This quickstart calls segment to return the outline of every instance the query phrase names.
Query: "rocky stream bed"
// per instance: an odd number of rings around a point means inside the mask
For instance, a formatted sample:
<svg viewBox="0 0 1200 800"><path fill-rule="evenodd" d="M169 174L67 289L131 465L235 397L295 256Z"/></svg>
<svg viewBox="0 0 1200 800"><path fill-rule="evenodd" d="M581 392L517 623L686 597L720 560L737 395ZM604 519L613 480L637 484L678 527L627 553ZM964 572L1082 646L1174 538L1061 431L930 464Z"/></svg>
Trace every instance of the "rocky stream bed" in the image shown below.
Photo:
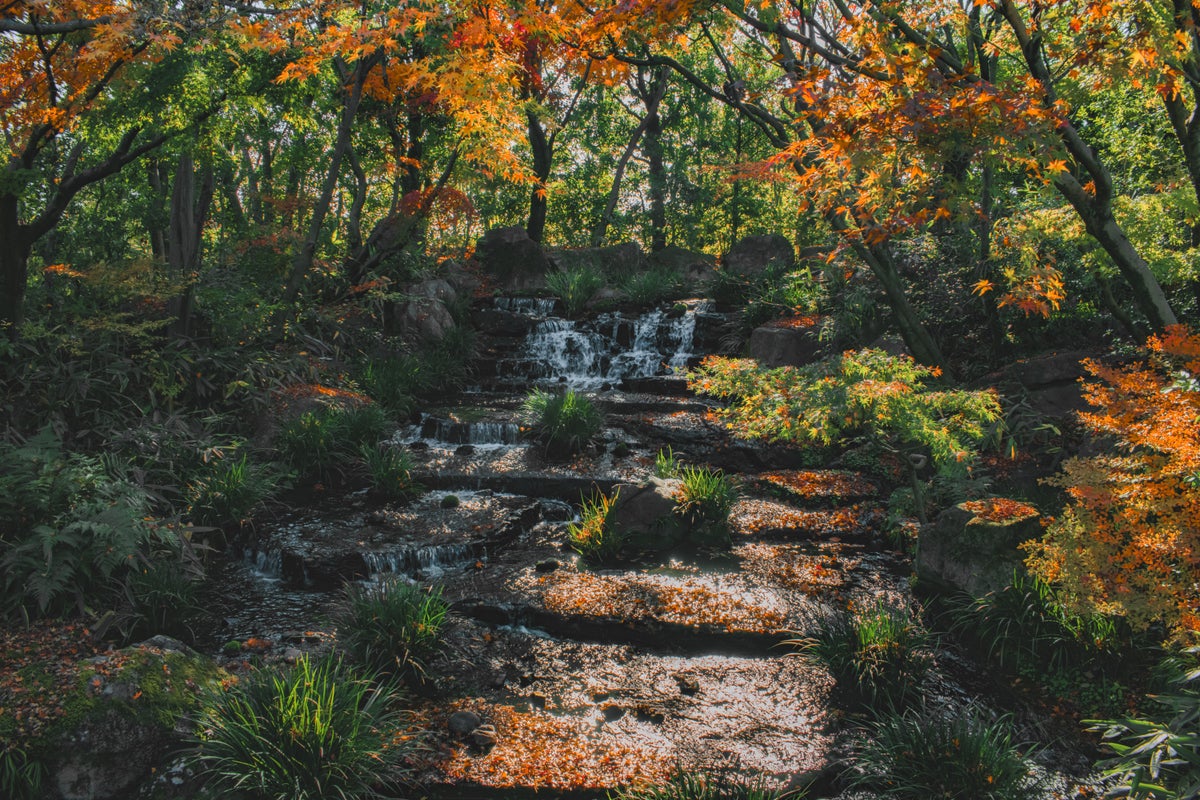
<svg viewBox="0 0 1200 800"><path fill-rule="evenodd" d="M241 564L230 563L217 578L223 624L212 641L239 640L277 659L330 648L337 638L330 617L344 582L393 573L442 588L454 611L441 655L428 666L429 682L418 699L420 720L432 731L420 767L426 794L449 797L510 797L547 792L586 795L639 780L661 780L674 769L734 770L782 786L813 785L813 796L850 798L835 780L850 741L829 674L791 655L781 641L803 634L821 614L885 597L912 605L911 564L884 536L886 488L853 470L805 468L792 450L734 441L671 371L714 347L721 320L701 301L637 316L612 314L584 323L559 319L550 301L500 300L479 312L490 327L474 388L396 432L393 444L411 451L427 494L407 505L380 503L364 493L326 500L259 526ZM566 530L583 495L647 482L660 448L688 463L712 465L737 476L742 494L731 515L733 547L719 552L689 549L647 555L614 568L590 568L567 545ZM931 704L1011 713L1019 736L1038 747L1035 759L1052 779L1047 797L1094 797L1087 774L1094 756L1071 720L1059 720L948 645L939 651L928 691ZM607 413L607 429L592 449L569 462L548 461L538 447L522 440L518 404L530 385L567 386L592 393Z"/></svg>

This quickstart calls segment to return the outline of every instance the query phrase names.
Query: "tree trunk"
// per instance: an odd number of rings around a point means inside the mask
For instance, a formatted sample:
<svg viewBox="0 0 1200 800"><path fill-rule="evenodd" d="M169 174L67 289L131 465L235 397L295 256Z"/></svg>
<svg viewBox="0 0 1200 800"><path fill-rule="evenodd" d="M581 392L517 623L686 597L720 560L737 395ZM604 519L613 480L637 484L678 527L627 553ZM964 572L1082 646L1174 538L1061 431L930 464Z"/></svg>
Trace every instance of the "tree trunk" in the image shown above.
<svg viewBox="0 0 1200 800"><path fill-rule="evenodd" d="M526 228L529 237L540 244L543 240L548 207L547 194L547 183L551 171L553 155L553 146L540 120L533 111L527 111L528 136L534 163L534 174L538 181L531 193L529 219Z"/></svg>
<svg viewBox="0 0 1200 800"><path fill-rule="evenodd" d="M24 300L28 278L28 260L33 244L19 222L19 201L16 195L0 193L0 242L4 242L0 249L0 326L8 326L7 334L10 339L15 339L24 320L23 311Z"/></svg>
<svg viewBox="0 0 1200 800"><path fill-rule="evenodd" d="M362 95L363 87L367 74L378 58L378 54L367 59L358 61L346 93L333 147L329 155L330 163L310 219L306 237L293 260L283 298L284 306L290 306L296 301L303 280L311 269L321 231L328 212L340 173L342 160L349 146L354 122Z"/></svg>
<svg viewBox="0 0 1200 800"><path fill-rule="evenodd" d="M168 313L174 318L169 328L169 336L174 339L184 338L189 335L193 307L194 287L201 249L203 229L207 220L214 192L214 178L211 166L205 168L201 184L197 189L194 160L190 153L184 153L179 160L173 186L167 245L167 263L174 280L185 282L185 288L168 302Z"/></svg>

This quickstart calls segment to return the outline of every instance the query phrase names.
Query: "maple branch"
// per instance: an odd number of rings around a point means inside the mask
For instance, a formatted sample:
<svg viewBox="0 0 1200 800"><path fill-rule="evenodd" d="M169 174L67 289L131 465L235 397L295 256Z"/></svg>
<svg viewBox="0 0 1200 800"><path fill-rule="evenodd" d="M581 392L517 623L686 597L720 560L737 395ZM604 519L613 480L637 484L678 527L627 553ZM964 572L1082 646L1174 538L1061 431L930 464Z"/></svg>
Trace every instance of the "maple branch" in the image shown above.
<svg viewBox="0 0 1200 800"><path fill-rule="evenodd" d="M52 35L65 34L109 24L115 20L110 14L92 19L81 19L52 23L38 22L35 16L32 22L10 18L0 19L0 33L15 33L28 36Z"/></svg>

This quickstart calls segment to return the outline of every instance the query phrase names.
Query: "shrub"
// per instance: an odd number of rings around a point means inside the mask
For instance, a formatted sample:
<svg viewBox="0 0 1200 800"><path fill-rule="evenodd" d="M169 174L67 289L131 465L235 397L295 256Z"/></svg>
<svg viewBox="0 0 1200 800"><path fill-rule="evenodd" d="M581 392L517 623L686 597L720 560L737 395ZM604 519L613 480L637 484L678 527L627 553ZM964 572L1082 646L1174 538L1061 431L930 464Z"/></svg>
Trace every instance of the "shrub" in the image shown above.
<svg viewBox="0 0 1200 800"><path fill-rule="evenodd" d="M1042 796L1042 786L1031 774L1031 766L1014 743L1006 720L988 721L969 712L950 719L926 713L892 713L884 715L871 726L859 749L851 783L856 786L868 788L884 796L912 800L944 798L951 800L1035 800Z"/></svg>
<svg viewBox="0 0 1200 800"><path fill-rule="evenodd" d="M1141 630L1160 620L1180 639L1200 631L1200 528L1194 519L1200 503L1200 386L1200 337L1179 326L1147 342L1153 364L1138 363L1125 367L1110 367L1087 360L1083 365L1102 382L1084 385L1085 397L1094 410L1079 415L1094 439L1113 443L1113 452L1067 460L1062 475L1049 482L1066 489L1071 503L1053 522L1042 541L1030 543L1029 570L1062 589L1062 600L1078 613L1120 615Z"/></svg>
<svg viewBox="0 0 1200 800"><path fill-rule="evenodd" d="M444 509L451 509L458 508L461 503L460 499L457 495L449 494L443 497L440 502L440 507Z"/></svg>
<svg viewBox="0 0 1200 800"><path fill-rule="evenodd" d="M399 500L408 499L420 494L422 488L412 477L412 458L406 451L390 446L379 446L364 443L360 449L362 460L373 487L387 497Z"/></svg>
<svg viewBox="0 0 1200 800"><path fill-rule="evenodd" d="M580 521L571 523L568 527L567 535L573 549L589 562L606 563L615 560L619 555L624 544L624 537L608 525L607 518L618 498L619 491L610 498L599 492L592 499L581 499Z"/></svg>
<svg viewBox="0 0 1200 800"><path fill-rule="evenodd" d="M63 452L60 442L47 429L21 447L0 442L0 463L5 464L0 476L0 561L5 610L31 614L63 614L108 601L115 603L121 582L158 547L175 547L179 540L173 528L148 523L150 500L144 491L128 483L111 478L97 458Z"/></svg>
<svg viewBox="0 0 1200 800"><path fill-rule="evenodd" d="M585 309L587 303L604 284L604 279L598 271L581 266L561 271L549 273L546 277L547 288L562 300L568 316L576 316Z"/></svg>
<svg viewBox="0 0 1200 800"><path fill-rule="evenodd" d="M663 267L656 267L644 271L636 272L624 278L620 283L620 287L633 303L640 305L653 305L668 299L675 295L681 279L676 271Z"/></svg>
<svg viewBox="0 0 1200 800"><path fill-rule="evenodd" d="M187 513L195 524L218 526L241 521L274 492L279 480L278 475L267 468L251 463L244 452L240 458L225 456L212 459L186 486Z"/></svg>
<svg viewBox="0 0 1200 800"><path fill-rule="evenodd" d="M831 614L820 620L816 632L810 636L785 642L797 648L797 655L830 671L840 689L848 695L853 705L870 708L886 705L895 708L902 708L919 699L922 681L929 669L931 639L906 608L894 608L879 600L875 605L852 614Z"/></svg>
<svg viewBox="0 0 1200 800"><path fill-rule="evenodd" d="M403 717L397 706L398 693L394 683L373 683L339 661L329 657L312 663L306 656L285 672L263 671L252 675L222 693L212 696L203 710L198 735L200 747L194 759L216 790L264 800L305 800L330 797L353 798L380 796L379 788L394 783L409 746L397 732Z"/></svg>
<svg viewBox="0 0 1200 800"><path fill-rule="evenodd" d="M348 584L346 588L346 603L339 619L339 640L355 660L378 671L418 678L424 675L425 661L437 651L440 643L440 632L449 609L439 589L426 590L397 578L383 578L364 587L357 584Z"/></svg>
<svg viewBox="0 0 1200 800"><path fill-rule="evenodd" d="M550 455L568 455L582 451L603 428L604 421L601 413L590 399L571 390L558 394L534 388L525 399L522 411L523 420Z"/></svg>
<svg viewBox="0 0 1200 800"><path fill-rule="evenodd" d="M128 596L132 603L132 619L127 627L130 637L164 634L184 639L195 638L190 624L204 610L200 600L201 582L204 575L202 566L188 545L182 543L178 548L159 550L130 572L125 584Z"/></svg>
<svg viewBox="0 0 1200 800"><path fill-rule="evenodd" d="M1200 796L1200 669L1193 669L1174 679L1175 691L1151 696L1159 713L1121 720L1095 721L1094 732L1102 732L1108 746L1116 752L1116 757L1103 763L1109 776L1117 776L1120 783L1111 793L1140 800L1185 800Z"/></svg>
<svg viewBox="0 0 1200 800"><path fill-rule="evenodd" d="M387 422L383 412L377 405L364 405L345 409L334 406L325 406L315 411L306 412L283 427L277 439L277 446L284 458L306 476L330 480L337 468L351 458L360 454L363 445L376 445L382 437Z"/></svg>
<svg viewBox="0 0 1200 800"><path fill-rule="evenodd" d="M739 493L735 483L720 470L691 466L682 468L678 473L681 480L681 486L676 501L675 513L685 521L689 529L689 535L695 540L706 543L730 544L728 518Z"/></svg>
<svg viewBox="0 0 1200 800"><path fill-rule="evenodd" d="M781 791L771 789L761 783L747 782L737 777L722 773L686 773L681 771L673 774L666 784L655 786L642 786L611 793L608 800L778 800L785 796ZM801 800L807 793L803 790L789 790L785 797Z"/></svg>
<svg viewBox="0 0 1200 800"><path fill-rule="evenodd" d="M1093 664L1101 665L1118 660L1128 640L1115 619L1098 615L1080 615L1065 608L1059 601L1052 587L1041 579L1018 572L1009 586L978 598L964 598L951 606L952 631L985 647L988 659L1010 670L1060 670Z"/></svg>

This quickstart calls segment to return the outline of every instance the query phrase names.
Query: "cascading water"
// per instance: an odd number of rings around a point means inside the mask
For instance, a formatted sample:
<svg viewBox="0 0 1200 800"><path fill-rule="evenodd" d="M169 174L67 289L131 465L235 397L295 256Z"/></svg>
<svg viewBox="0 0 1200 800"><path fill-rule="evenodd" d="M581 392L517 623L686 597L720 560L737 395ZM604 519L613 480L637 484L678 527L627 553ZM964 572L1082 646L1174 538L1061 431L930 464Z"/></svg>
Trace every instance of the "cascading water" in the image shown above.
<svg viewBox="0 0 1200 800"><path fill-rule="evenodd" d="M706 304L699 304L678 315L670 315L660 308L635 316L614 311L583 320L570 320L547 316L536 323L513 358L506 359L497 371L499 382L565 385L572 388L593 389L619 384L624 379L660 376L677 367L686 366L693 353L697 313L706 311ZM517 312L516 300L534 300L530 298L498 298L496 307ZM520 313L535 314L551 306L532 306Z"/></svg>
<svg viewBox="0 0 1200 800"><path fill-rule="evenodd" d="M470 544L454 544L420 547L404 547L396 550L381 552L368 552L361 554L369 574L392 573L412 576L419 573L427 578L432 574L439 574L446 569L462 565L478 557L477 548Z"/></svg>

